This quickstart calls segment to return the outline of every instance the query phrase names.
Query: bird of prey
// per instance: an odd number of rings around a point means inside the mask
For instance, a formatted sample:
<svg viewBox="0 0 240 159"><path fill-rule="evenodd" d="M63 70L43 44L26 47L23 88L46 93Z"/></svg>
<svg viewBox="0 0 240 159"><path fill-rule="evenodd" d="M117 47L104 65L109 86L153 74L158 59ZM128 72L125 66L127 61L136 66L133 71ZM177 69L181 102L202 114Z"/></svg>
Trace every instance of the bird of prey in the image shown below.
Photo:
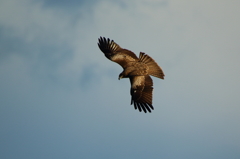
<svg viewBox="0 0 240 159"><path fill-rule="evenodd" d="M164 73L161 68L151 57L146 54L140 51L139 58L131 51L120 47L118 44L108 38L106 39L105 37L101 37L97 40L99 41L98 45L100 49L105 55L108 59L121 65L123 69L123 72L119 74L119 80L122 78L129 78L130 80L131 86L130 90L131 98L131 105L134 104L134 108L139 110L141 113L142 109L145 113L147 112L151 112L154 108L152 104L152 99L153 83L151 78L150 75L157 77L161 79L164 79Z"/></svg>

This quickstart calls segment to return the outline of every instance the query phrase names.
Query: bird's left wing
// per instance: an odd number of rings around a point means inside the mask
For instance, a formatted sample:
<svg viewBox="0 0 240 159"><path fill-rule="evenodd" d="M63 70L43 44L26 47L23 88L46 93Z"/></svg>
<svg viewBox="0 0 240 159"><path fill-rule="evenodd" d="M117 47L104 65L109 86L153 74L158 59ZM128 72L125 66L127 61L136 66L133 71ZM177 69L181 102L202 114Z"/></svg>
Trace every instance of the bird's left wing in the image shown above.
<svg viewBox="0 0 240 159"><path fill-rule="evenodd" d="M133 62L138 60L138 58L132 51L125 49L122 48L116 43L112 40L108 39L110 38L106 39L105 37L101 37L98 39L99 41L98 45L100 49L105 55L108 59L115 62L119 64L124 68L126 67L129 62Z"/></svg>
<svg viewBox="0 0 240 159"><path fill-rule="evenodd" d="M153 83L151 77L148 75L144 76L133 76L129 77L130 79L131 84L131 88L130 92L132 97L131 102L131 104L134 104L135 109L139 109L140 113L143 110L146 114L147 110L149 112L151 112L151 108L152 110L154 109L152 105L152 99Z"/></svg>

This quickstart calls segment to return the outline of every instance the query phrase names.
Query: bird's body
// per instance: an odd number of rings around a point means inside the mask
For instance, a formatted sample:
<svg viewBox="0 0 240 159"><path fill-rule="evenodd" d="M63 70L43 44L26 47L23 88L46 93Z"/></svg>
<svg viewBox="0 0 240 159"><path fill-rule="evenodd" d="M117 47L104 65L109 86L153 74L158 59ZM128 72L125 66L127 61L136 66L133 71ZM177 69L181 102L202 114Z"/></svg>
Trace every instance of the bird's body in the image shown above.
<svg viewBox="0 0 240 159"><path fill-rule="evenodd" d="M129 50L121 48L121 47L112 40L100 37L98 45L100 49L105 55L108 59L117 63L122 66L123 70L123 72L119 74L119 79L124 78L129 78L130 80L131 86L130 93L132 97L131 102L131 104L134 104L135 109L139 109L139 111L150 112L151 112L151 109L154 109L152 105L152 99L153 83L151 78L150 75L163 79L164 79L164 74L162 70L158 65L151 57L144 53L140 52L139 57L139 58L132 52Z"/></svg>

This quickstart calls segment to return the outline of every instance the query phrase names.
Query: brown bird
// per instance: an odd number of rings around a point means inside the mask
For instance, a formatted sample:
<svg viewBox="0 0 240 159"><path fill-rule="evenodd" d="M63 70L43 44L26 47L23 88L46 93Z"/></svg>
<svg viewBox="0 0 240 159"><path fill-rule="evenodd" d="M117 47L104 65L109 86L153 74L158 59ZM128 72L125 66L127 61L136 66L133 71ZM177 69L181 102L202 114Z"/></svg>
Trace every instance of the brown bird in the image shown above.
<svg viewBox="0 0 240 159"><path fill-rule="evenodd" d="M122 78L129 78L130 80L131 86L130 93L132 97L131 100L131 105L134 104L135 109L138 109L141 113L142 109L145 113L148 112L146 111L151 112L154 108L152 104L152 99L153 83L151 78L150 75L163 79L165 75L164 74L161 68L151 57L146 54L140 51L139 58L131 51L126 49L121 48L118 44L113 41L114 40L106 39L105 37L101 37L100 36L98 45L100 49L105 55L108 59L117 63L122 66L123 70L123 72L119 74L119 80Z"/></svg>

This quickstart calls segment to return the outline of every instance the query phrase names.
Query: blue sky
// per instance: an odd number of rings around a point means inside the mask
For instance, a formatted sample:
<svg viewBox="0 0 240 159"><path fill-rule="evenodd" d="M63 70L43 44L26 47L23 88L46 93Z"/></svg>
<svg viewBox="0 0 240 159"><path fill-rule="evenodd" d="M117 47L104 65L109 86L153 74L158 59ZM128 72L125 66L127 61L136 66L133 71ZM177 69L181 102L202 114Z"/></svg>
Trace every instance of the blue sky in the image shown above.
<svg viewBox="0 0 240 159"><path fill-rule="evenodd" d="M240 2L236 1L214 0L209 1L171 0L130 0L114 1L106 0L78 1L72 0L68 1L14 0L5 1L0 0L0 130L0 158L9 159L43 159L57 158L61 159L90 158L143 159L147 158L180 159L204 158L219 159L229 158L234 159L240 158L240 100L239 96L240 92L240 44ZM99 36L104 36L112 39L124 48L130 49L138 55L140 51L145 52L155 59L163 69L166 75L165 81L153 77L154 86L153 104L156 110L147 114L138 112L130 103L130 83L128 79L117 80L122 68L116 64L108 60L98 48L97 43Z"/></svg>

